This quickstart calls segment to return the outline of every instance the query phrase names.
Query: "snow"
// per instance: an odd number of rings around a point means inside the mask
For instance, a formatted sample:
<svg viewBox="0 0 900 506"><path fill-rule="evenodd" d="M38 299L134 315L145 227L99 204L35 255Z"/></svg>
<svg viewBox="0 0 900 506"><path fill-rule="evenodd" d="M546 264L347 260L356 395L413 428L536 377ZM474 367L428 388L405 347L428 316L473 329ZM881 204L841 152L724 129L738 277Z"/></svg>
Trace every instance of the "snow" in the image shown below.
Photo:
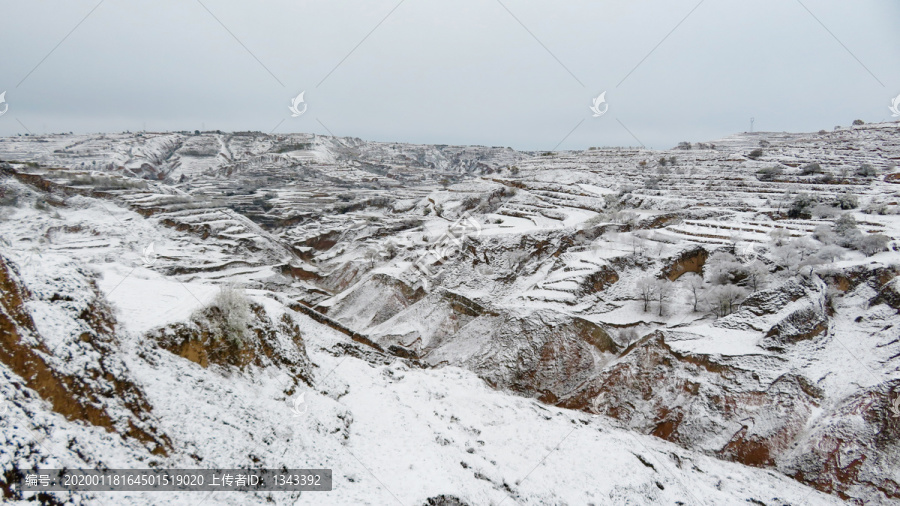
<svg viewBox="0 0 900 506"><path fill-rule="evenodd" d="M772 219L787 192L810 191L826 199L843 189L797 178L766 184L753 176L760 164L731 161L760 137L737 136L721 141L721 150L671 151L680 161L660 190L646 188L636 162L660 153L637 150L599 150L534 157L502 149L375 143L308 135L119 134L106 136L47 136L46 150L36 151L32 139L0 139L2 157L58 164L86 161L85 170L138 174L145 163L169 154L158 168L170 179L95 197L69 195L46 211L32 205L41 194L7 178L1 184L23 192L25 205L0 209L0 252L15 268L33 294L23 305L36 324L36 337L62 370L71 374L102 359L120 359L149 404L154 425L173 442L169 457L152 456L142 444L94 426L64 419L4 365L0 389L8 409L0 418L4 448L14 448L20 464L127 467L332 467L336 474L331 493L274 494L275 503L358 504L420 504L439 494L454 494L470 504L819 504L842 503L778 473L712 458L742 425L763 438L777 434L779 411L753 412L744 420L701 409L687 412L685 425L705 437L692 450L640 433L626 421L556 407L532 399L548 392L491 389L485 378L547 376L565 386L552 395L582 394L589 380L630 358L579 349L583 342L552 334L561 322L583 317L626 346L657 328L673 350L754 379L741 386L703 372L695 373L699 394L679 391L669 399L665 366L634 364L636 374L659 379L650 393L633 391L627 402L672 401L634 415L654 427L664 411L733 395L765 395L782 376L801 377L823 392L811 409L798 397L799 443L817 445L815 428L845 422L850 449L889 460L894 453L865 447L876 429L870 414L837 418L834 406L897 381L896 309L870 303L876 294L870 279L835 297L826 332L775 350L760 347L764 333L790 313L809 304L824 305L825 285L819 278L806 294L761 316L744 312L716 320L707 310L693 311L684 282L676 281L661 316L655 303L645 312L633 289L640 276L659 277L687 246L729 247L736 241L767 247L771 230L782 228L803 237L828 220ZM273 322L286 315L296 321L315 371L313 385L289 394L288 372L277 367L207 368L163 350L146 337L149 330L186 320L225 284L241 285ZM390 284L370 281L378 273L416 286L408 267L462 213L464 199L511 187L518 188L473 211L483 229L453 261L445 261L418 304L391 306ZM874 145L895 153L884 126L861 130L861 149L838 153L819 137L785 135L770 156L784 162L819 157L837 168L857 165ZM117 321L115 347L106 357L76 347L86 324L79 315L94 299L94 282L99 301L110 303ZM290 309L299 303L317 307L339 322L382 345L422 345L427 363L464 365L421 368L415 362L379 352ZM86 494L88 502L99 504L197 504L198 494ZM603 197L621 193L639 228L675 210L678 219L654 229L617 232ZM897 192L886 181L848 182L863 204L895 201ZM896 250L868 257L853 251L827 268L890 267L898 263ZM862 229L900 236L900 217L855 213ZM263 495L215 493L209 504L264 504ZM484 307L478 318L454 308L441 296L445 290ZM364 251L396 240L397 257L369 261ZM618 280L595 290L587 280L605 267L616 272ZM287 263L322 277L311 282L281 275ZM387 202L336 212L346 191L352 203L382 198ZM271 191L276 210L263 212L250 203ZM307 416L293 416L292 400L305 391ZM874 457L862 469L876 479L893 476L876 468ZM766 287L778 286L789 274L773 271ZM148 265L141 253L152 242L158 257ZM462 179L443 190L435 182L445 177ZM0 464L9 469L13 453L0 451ZM798 450L777 458L815 458ZM282 334L278 346L302 348ZM504 167L516 163L522 175L514 177ZM336 230L336 245L320 239ZM46 177L65 182L62 169ZM761 247L755 253L768 260L771 252ZM716 422L722 433L703 433ZM167 198L186 199L170 207Z"/></svg>
<svg viewBox="0 0 900 506"><path fill-rule="evenodd" d="M153 328L185 320L197 309L208 304L219 290L218 286L193 282L183 283L142 267L128 268L119 264L105 264L100 270L102 276L98 284L117 312L117 317L127 331L136 334L141 334Z"/></svg>
<svg viewBox="0 0 900 506"><path fill-rule="evenodd" d="M738 330L718 327L708 324L678 328L685 333L676 335L685 336L681 338L676 337L667 341L673 348L682 352L711 355L747 356L754 355L771 355L771 353L757 346L760 336L758 332Z"/></svg>

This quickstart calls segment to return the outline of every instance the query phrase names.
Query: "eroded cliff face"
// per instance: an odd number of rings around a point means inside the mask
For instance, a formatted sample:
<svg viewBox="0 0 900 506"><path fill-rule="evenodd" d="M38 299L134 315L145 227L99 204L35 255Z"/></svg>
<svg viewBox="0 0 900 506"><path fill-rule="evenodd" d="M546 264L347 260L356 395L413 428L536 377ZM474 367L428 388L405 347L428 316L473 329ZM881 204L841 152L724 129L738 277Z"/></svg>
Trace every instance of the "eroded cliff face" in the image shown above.
<svg viewBox="0 0 900 506"><path fill-rule="evenodd" d="M865 318L888 364L897 360L897 339L886 334L899 322L881 309L891 307L896 269L879 266L832 269L822 274L783 278L752 294L729 316L708 320L698 327L661 328L638 339L627 337L629 327L599 323L548 308L514 312L488 296L475 300L463 295L471 284L460 277L458 290L436 289L422 297L397 278L381 273L358 285L331 308L332 315L360 328L374 341L435 366L456 365L472 370L491 386L562 407L616 418L625 427L744 465L774 469L814 487L856 502L897 498L898 476L885 471L885 464L897 455L896 436L888 402L898 386L889 374L867 394L842 387L835 389L828 383L830 361L844 352L846 330ZM609 296L619 284L632 282L636 273L654 270L622 259L600 264L585 280L570 285L575 304L594 295ZM708 253L698 247L660 261L659 276L676 280L686 272L702 273ZM502 255L501 250L482 253L483 243L474 245L473 259ZM470 272L468 264L445 265L445 273ZM704 353L694 342L708 342L723 353ZM500 281L507 286L515 285L515 278ZM528 267L531 276L541 268ZM489 278L484 286L496 287Z"/></svg>
<svg viewBox="0 0 900 506"><path fill-rule="evenodd" d="M885 373L881 381L863 390L828 391L828 373L814 382L814 368L796 366L796 354L819 353L828 367L828 346L835 346L849 354L856 343L837 341L841 337L829 336L826 330L839 331L857 312L856 325L866 319L881 347L892 350L882 355L889 363L897 359L893 318L876 303L846 314L847 306L841 300L831 301L830 317L814 302L824 295L816 290L816 283L790 283L755 295L739 312L716 323L724 329L764 331L755 341L770 353L736 354L709 354L690 351L696 337L677 331L657 331L632 344L601 372L570 395L560 400L557 405L602 414L619 420L624 426L746 465L773 468L810 485L856 503L900 498L900 479L891 464L900 449L899 419L891 403L896 398L900 381ZM855 268L848 272L834 272L829 279L835 284L854 278L855 283L842 285L846 292L856 291L856 298L866 300L873 293L884 294L894 282L882 267L866 270ZM863 369L858 374L870 376L874 372ZM843 362L854 358L836 355Z"/></svg>
<svg viewBox="0 0 900 506"><path fill-rule="evenodd" d="M202 309L186 322L179 322L152 330L146 336L161 348L206 368L215 365L225 372L235 368L246 373L251 365L261 369L272 367L284 371L289 378L287 395L292 395L299 383L310 387L313 382L313 367L306 353L305 342L293 317L287 312L281 312L280 316L270 315L264 306L258 303L248 303L249 317L243 332L237 332L233 329L220 330L218 323L227 318L225 309L213 305Z"/></svg>
<svg viewBox="0 0 900 506"><path fill-rule="evenodd" d="M141 390L132 380L127 367L117 355L116 321L94 282L86 272L75 269L55 279L42 279L31 287L25 284L14 266L0 255L0 361L21 378L24 386L35 392L52 406L52 410L70 420L84 422L140 442L153 454L166 455L171 449L171 441L162 433L152 415L152 408Z"/></svg>

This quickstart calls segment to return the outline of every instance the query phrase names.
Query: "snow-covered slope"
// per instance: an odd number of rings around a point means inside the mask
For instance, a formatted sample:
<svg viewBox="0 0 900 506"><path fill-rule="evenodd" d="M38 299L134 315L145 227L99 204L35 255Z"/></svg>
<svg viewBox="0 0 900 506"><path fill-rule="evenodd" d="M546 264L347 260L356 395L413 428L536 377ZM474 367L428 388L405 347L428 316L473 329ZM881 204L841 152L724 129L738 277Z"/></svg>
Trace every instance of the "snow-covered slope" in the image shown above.
<svg viewBox="0 0 900 506"><path fill-rule="evenodd" d="M269 136L258 133L154 133L0 138L0 254L3 280L3 438L4 494L11 499L14 470L30 467L333 467L334 491L271 495L276 503L371 504L805 504L900 502L900 420L892 411L900 392L899 191L900 129L892 122L814 134L746 134L670 151L615 149L530 154L499 148L387 144L309 135ZM75 503L197 503L203 496L120 493L70 496ZM266 502L268 497L216 492L209 503ZM298 397L309 407L301 417L291 409Z"/></svg>

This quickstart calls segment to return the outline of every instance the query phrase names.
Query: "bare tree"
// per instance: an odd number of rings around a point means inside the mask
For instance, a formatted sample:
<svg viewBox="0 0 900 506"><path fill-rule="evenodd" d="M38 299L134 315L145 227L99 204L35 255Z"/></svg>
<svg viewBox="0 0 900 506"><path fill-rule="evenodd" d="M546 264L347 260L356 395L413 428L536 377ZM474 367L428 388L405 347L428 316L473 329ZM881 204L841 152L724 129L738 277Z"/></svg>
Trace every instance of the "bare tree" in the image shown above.
<svg viewBox="0 0 900 506"><path fill-rule="evenodd" d="M786 242L779 246L772 248L772 255L775 263L790 272L798 272L800 267L822 263L815 256L816 252L821 249L813 240L804 237Z"/></svg>
<svg viewBox="0 0 900 506"><path fill-rule="evenodd" d="M782 244L784 245L772 247L772 256L776 264L789 272L793 272L800 263L801 260L799 251L792 244Z"/></svg>
<svg viewBox="0 0 900 506"><path fill-rule="evenodd" d="M735 256L730 253L722 251L715 251L707 260L704 266L704 271L711 283L716 284L727 284L732 282L737 274L743 274L743 270L742 265Z"/></svg>
<svg viewBox="0 0 900 506"><path fill-rule="evenodd" d="M744 284L749 287L755 292L762 286L769 274L769 268L762 262L758 260L755 260L743 268L743 271L746 276L744 280Z"/></svg>
<svg viewBox="0 0 900 506"><path fill-rule="evenodd" d="M703 278L696 273L690 272L685 274L681 277L685 278L686 284L689 291L694 312L698 312L698 306L701 299L703 287Z"/></svg>
<svg viewBox="0 0 900 506"><path fill-rule="evenodd" d="M664 278L662 279L656 279L654 283L655 297L658 303L658 315L662 317L664 309L664 302L670 298L672 286L671 287L671 282Z"/></svg>
<svg viewBox="0 0 900 506"><path fill-rule="evenodd" d="M870 256L880 252L886 250L887 246L890 241L890 238L882 234L868 234L863 236L859 243L859 248L865 255Z"/></svg>
<svg viewBox="0 0 900 506"><path fill-rule="evenodd" d="M786 240L791 237L790 232L782 228L776 228L770 232L770 236L775 246L779 246L783 245Z"/></svg>
<svg viewBox="0 0 900 506"><path fill-rule="evenodd" d="M364 250L364 255L365 259L369 262L370 268L374 266L376 261L379 257L379 250L375 248L371 247Z"/></svg>
<svg viewBox="0 0 900 506"><path fill-rule="evenodd" d="M735 309L746 296L748 291L744 288L736 285L717 285L710 288L707 294L707 298L714 313L718 317L722 317L732 313Z"/></svg>
<svg viewBox="0 0 900 506"><path fill-rule="evenodd" d="M646 276L639 279L637 283L638 294L643 302L643 311L647 312L650 304L655 298L657 288L656 279L650 276Z"/></svg>
<svg viewBox="0 0 900 506"><path fill-rule="evenodd" d="M636 234L632 234L631 242L632 246L632 251L634 255L639 256L643 256L646 249L646 240L642 237Z"/></svg>
<svg viewBox="0 0 900 506"><path fill-rule="evenodd" d="M820 258L828 262L833 262L843 257L846 252L844 248L834 244L827 244L820 248L816 254Z"/></svg>
<svg viewBox="0 0 900 506"><path fill-rule="evenodd" d="M662 241L657 238L658 239L654 239L657 241L656 249L654 254L656 258L661 258L662 256L663 251L665 247L666 243Z"/></svg>

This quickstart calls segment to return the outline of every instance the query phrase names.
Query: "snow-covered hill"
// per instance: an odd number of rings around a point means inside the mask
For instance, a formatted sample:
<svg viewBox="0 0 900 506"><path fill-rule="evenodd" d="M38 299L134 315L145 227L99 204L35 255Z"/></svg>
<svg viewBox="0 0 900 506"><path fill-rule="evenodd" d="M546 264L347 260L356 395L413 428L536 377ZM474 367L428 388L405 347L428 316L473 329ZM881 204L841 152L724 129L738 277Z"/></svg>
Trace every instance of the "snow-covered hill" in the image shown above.
<svg viewBox="0 0 900 506"><path fill-rule="evenodd" d="M753 133L671 150L599 149L580 152L521 153L505 148L408 145L316 136L218 132L32 136L0 139L0 274L3 470L0 486L8 499L27 500L11 487L17 471L31 467L333 467L334 491L258 496L216 492L209 503L424 504L887 504L900 502L900 410L899 251L900 127L888 122L810 134ZM59 494L78 504L199 503L198 493ZM292 408L300 397L308 409L298 417Z"/></svg>

